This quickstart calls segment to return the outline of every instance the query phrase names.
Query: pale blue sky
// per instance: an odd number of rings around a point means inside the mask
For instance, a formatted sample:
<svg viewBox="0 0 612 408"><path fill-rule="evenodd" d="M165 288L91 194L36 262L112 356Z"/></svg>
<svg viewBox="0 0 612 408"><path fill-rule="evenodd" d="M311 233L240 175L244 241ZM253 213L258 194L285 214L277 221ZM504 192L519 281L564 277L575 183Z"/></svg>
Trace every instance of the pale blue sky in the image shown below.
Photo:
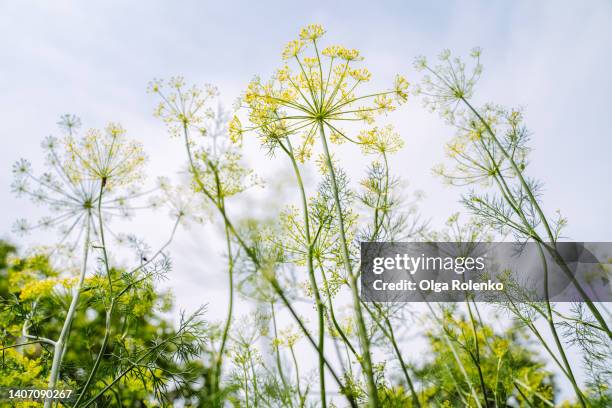
<svg viewBox="0 0 612 408"><path fill-rule="evenodd" d="M40 140L55 130L58 115L69 112L81 116L84 127L100 127L110 121L120 121L130 134L144 142L151 159L151 175L176 174L184 160L180 146L166 135L164 128L151 114L156 99L144 92L149 79L180 74L193 83L211 82L220 88L223 100L228 107L256 73L266 77L280 64L280 50L306 23L317 22L326 26L328 41L360 49L376 83L389 84L396 72L405 74L412 83L420 78L411 65L417 55L435 56L443 47L464 54L475 45L483 48L484 73L475 99L525 107L527 122L533 133L530 174L545 182L544 209L550 213L558 208L570 219L566 234L572 240L611 241L612 116L609 100L612 90L612 1L306 1L217 1L1 1L0 6L0 145L4 161L0 169L0 237L11 238L10 228L15 218L40 215L40 210L10 195L11 164L24 156L41 165ZM436 226L456 208L460 191L444 185L430 174L431 166L443 160L443 144L453 133L437 116L427 113L416 98L392 118L406 141L406 149L391 161L396 173L410 182L410 188L426 191L422 212ZM210 293L211 314L222 313L225 280L213 272L221 250L213 241L214 227L180 233L172 250L177 264L169 283L178 294L178 305L189 308L202 302L203 293ZM276 165L265 160L253 143L248 154L252 165L266 177ZM153 243L163 240L162 228L151 217L138 224ZM347 163L358 180L361 163ZM27 242L46 243L47 235L31 237ZM202 248L210 244L210 248L202 259Z"/></svg>
<svg viewBox="0 0 612 408"><path fill-rule="evenodd" d="M608 98L612 93L612 45L612 3L608 1L572 2L491 1L383 2L294 2L110 1L76 2L64 1L42 2L0 1L0 138L6 166L0 166L0 192L5 211L0 219L0 231L7 231L21 206L8 192L11 162L20 156L39 157L39 140L54 131L57 116L68 111L81 115L85 127L98 127L109 121L120 121L132 135L146 142L154 169L175 169L175 156L157 155L172 146L151 113L155 100L144 92L149 79L179 74L194 82L209 82L218 85L228 106L256 73L266 76L279 64L279 53L284 43L295 36L299 28L309 22L321 22L328 30L329 41L360 48L376 80L386 85L395 73L405 73L413 83L419 78L412 68L413 57L422 54L433 56L446 47L463 54L476 44L484 48L485 71L477 93L477 100L525 106L528 123L533 132L533 164L530 174L541 178L546 184L546 209L561 208L570 219L569 236L577 240L612 240L608 210L611 206L610 184L612 141ZM430 216L444 216L459 192L430 177L430 166L442 160L442 144L452 133L438 118L425 112L415 98L395 121L408 143L395 170L410 181L412 186L427 191Z"/></svg>

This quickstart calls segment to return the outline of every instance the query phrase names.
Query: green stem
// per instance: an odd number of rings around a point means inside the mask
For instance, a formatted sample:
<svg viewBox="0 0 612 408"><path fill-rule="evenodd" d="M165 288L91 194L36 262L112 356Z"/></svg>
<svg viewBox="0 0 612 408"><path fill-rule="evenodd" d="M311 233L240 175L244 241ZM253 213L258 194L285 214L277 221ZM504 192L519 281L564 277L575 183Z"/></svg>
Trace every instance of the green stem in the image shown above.
<svg viewBox="0 0 612 408"><path fill-rule="evenodd" d="M110 383L103 388L93 397L84 404L82 408L86 408L92 404L110 389L119 381L136 367L138 367L142 361L173 340L177 339L182 333L182 329L170 338L167 339L150 348L147 352L135 361L133 362L110 382Z"/></svg>
<svg viewBox="0 0 612 408"><path fill-rule="evenodd" d="M116 295L111 300L110 306L106 313L105 332L102 344L88 378L79 395L73 407L78 407L78 405L85 395L93 380L94 379L107 347L110 336L112 318L117 300L119 299L133 287L145 280L147 276L146 276L133 282L125 287ZM146 263L131 271L131 274L135 273L142 268L155 259L172 241L180 221L180 217L178 217L173 228L169 239ZM124 324L125 327L127 320L127 315Z"/></svg>
<svg viewBox="0 0 612 408"><path fill-rule="evenodd" d="M79 403L83 398L91 383L98 369L108 343L111 331L111 320L114 309L115 303L115 299L113 299L109 309L106 313L105 324L105 332L102 344L91 371L86 382L79 395L73 407L78 407Z"/></svg>
<svg viewBox="0 0 612 408"><path fill-rule="evenodd" d="M273 289L279 296L306 337L314 348L318 350L318 346L310 334L308 330L287 298L284 292L277 282L273 279L270 283ZM214 203L217 203L213 196L203 183L199 175L199 171L195 165L191 151L187 127L185 123L183 127L184 133L184 140L190 167L191 172L194 180L204 195ZM216 207L230 231L237 241L240 246L258 269L261 267L259 260L251 247L249 247L230 221L224 209L216 204ZM330 363L323 357L325 364L338 386L344 391L345 387ZM352 396L347 394L346 397L352 407L357 408L357 404Z"/></svg>
<svg viewBox="0 0 612 408"><path fill-rule="evenodd" d="M557 365L564 375L568 376L568 374L565 369L565 368L558 358L553 352L548 345L540 332L535 326L532 321L521 314L513 300L509 296L505 291L504 293L511 306L511 310L531 331L537 338L553 360Z"/></svg>
<svg viewBox="0 0 612 408"><path fill-rule="evenodd" d="M544 214L530 187L524 178L521 171L514 160L509 154L498 139L489 125L480 114L464 97L460 98L483 125L496 145L500 150L504 156L509 162L517 176L521 185L527 194L532 205L538 215L544 226L549 239L552 244L556 243L556 239ZM568 268L563 259L559 255L555 248L546 247L547 249L572 281L593 315L598 321L601 327L605 329L609 337L612 338L612 333L609 329L602 315Z"/></svg>
<svg viewBox="0 0 612 408"><path fill-rule="evenodd" d="M233 272L234 266L230 235L229 229L226 222L224 227L225 233L228 258L229 299L228 306L228 310L226 320L223 331L221 344L218 353L215 374L215 390L219 390L222 371L223 354L226 346L228 336L232 321L233 309L234 285ZM224 203L220 204L224 207Z"/></svg>
<svg viewBox="0 0 612 408"><path fill-rule="evenodd" d="M109 285L109 296L111 300L109 307L106 311L105 322L105 331L102 344L89 376L75 404L76 407L84 396L92 381L98 369L107 346L111 332L111 320L115 305L115 298L113 297L112 284L112 278L108 261L108 257L104 235L104 228L102 216L102 200L106 179L102 179L101 185L97 201L98 215L98 221L101 240L101 244L103 253L103 261Z"/></svg>
<svg viewBox="0 0 612 408"><path fill-rule="evenodd" d="M319 124L320 135L324 153L331 182L339 225L339 232L345 269L349 277L349 281L352 294L353 305L356 315L358 332L363 355L361 360L363 365L367 382L368 392L368 403L371 408L378 408L380 405L378 398L377 388L374 380L369 341L362 311L357 283L357 278L352 270L347 242L345 232L344 222L335 173L328 147L322 120Z"/></svg>
<svg viewBox="0 0 612 408"><path fill-rule="evenodd" d="M314 243L311 238L310 229L310 225L307 199L303 182L300 171L294 156L290 141L287 139L288 149L281 144L282 147L290 158L294 171L300 192L305 233L307 245L307 267L310 282L315 299L318 317L318 346L317 348L319 360L319 377L321 400L322 407L326 407L326 394L325 379L324 356L324 341L325 337L324 316L324 306L322 302L314 272L313 261L313 247Z"/></svg>
<svg viewBox="0 0 612 408"><path fill-rule="evenodd" d="M473 357L474 362L478 372L480 384L483 394L485 405L488 408L489 406L487 389L485 383L480 360L480 350L478 338L478 334L475 321L470 305L469 300L466 292L466 303L471 323L474 338L475 354ZM463 278L465 281L465 276Z"/></svg>
<svg viewBox="0 0 612 408"><path fill-rule="evenodd" d="M531 238L535 238L544 270L545 301L547 309L546 319L556 344L558 350L561 355L564 365L564 372L572 384L575 391L582 406L584 406L584 397L579 388L574 377L568 362L561 342L558 335L553 319L548 286L548 269L546 260L542 251L541 245L544 245L541 240L528 221L527 217L524 213L522 207L516 202L508 185L505 180L505 177L498 170L494 178L506 201L520 218L524 225L528 230ZM488 155L492 163L494 162L493 158L489 150L481 140L482 147ZM495 137L489 127L489 132L494 139ZM503 147L498 143L498 147L503 150ZM512 161L511 157L507 156L508 160ZM525 183L524 188L529 189Z"/></svg>
<svg viewBox="0 0 612 408"><path fill-rule="evenodd" d="M295 372L296 378L296 383L298 395L300 399L300 406L303 406L305 398L304 397L301 390L300 379L299 368L297 359L294 350L292 345L289 346L292 357L294 363L296 374Z"/></svg>
<svg viewBox="0 0 612 408"><path fill-rule="evenodd" d="M113 292L112 279L108 259L108 254L105 242L105 237L103 224L102 213L102 198L107 179L103 178L101 182L97 205L98 209L98 220L100 236L102 252L103 252L103 260L109 286L109 298L113 298Z"/></svg>
<svg viewBox="0 0 612 408"><path fill-rule="evenodd" d="M327 279L324 271L322 267L320 267L321 275L322 275L327 294L329 307L330 317L334 327L341 337L343 341L350 350L356 357L358 353L346 335L344 331L337 321L334 310L331 293L329 290Z"/></svg>
<svg viewBox="0 0 612 408"><path fill-rule="evenodd" d="M287 383L285 377L282 367L279 345L275 342L278 338L277 324L274 306L274 302L270 302L271 313L273 325L275 344L274 346L276 359L277 369L279 373L280 378L284 388L283 393L283 399L285 399L289 388ZM293 403L290 396L286 398L288 398L290 406L293 407Z"/></svg>
<svg viewBox="0 0 612 408"><path fill-rule="evenodd" d="M474 402L478 408L482 408L479 399L470 379L468 375L465 367L459 356L459 355L448 334L443 320L436 313L429 301L425 300L425 302L432 315L438 324L442 327L443 335L444 340L449 348L458 367L465 381L469 388L471 397L474 398Z"/></svg>
<svg viewBox="0 0 612 408"><path fill-rule="evenodd" d="M374 316L373 311L371 311L365 302L361 302L372 318L372 319L378 326L390 342L399 362L406 381L410 389L413 400L413 404L417 407L421 408L421 405L413 383L407 370L407 367L399 347L396 340L393 327L388 317L384 314L384 322L387 327L382 324L377 316ZM375 304L380 313L383 314L379 306Z"/></svg>
<svg viewBox="0 0 612 408"><path fill-rule="evenodd" d="M585 398L580 389L573 374L572 370L561 342L556 329L549 296L548 274L549 274L547 263L543 252L541 246L537 243L538 250L544 269L544 279L545 301L547 314L546 319L549 326L558 350L560 354L568 377L582 407L586 408Z"/></svg>
<svg viewBox="0 0 612 408"><path fill-rule="evenodd" d="M90 233L91 221L89 217L86 221L86 228L83 252L83 261L81 270L67 314L60 334L54 346L54 355L48 385L48 389L53 390L55 389L60 372L61 362L64 350L66 339L73 320L76 314L76 310L82 287L86 274L90 240ZM44 408L50 408L52 404L52 399L46 399L44 403Z"/></svg>

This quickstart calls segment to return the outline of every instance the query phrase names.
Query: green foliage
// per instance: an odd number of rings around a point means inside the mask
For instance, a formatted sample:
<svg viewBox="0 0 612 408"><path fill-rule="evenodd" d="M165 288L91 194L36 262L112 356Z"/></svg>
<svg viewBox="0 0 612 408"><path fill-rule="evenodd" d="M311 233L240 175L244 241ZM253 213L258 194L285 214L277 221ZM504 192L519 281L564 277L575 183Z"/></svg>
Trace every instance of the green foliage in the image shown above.
<svg viewBox="0 0 612 408"><path fill-rule="evenodd" d="M490 406L505 406L516 400L520 406L548 406L548 401L554 401L554 388L553 377L535 352L524 329L514 325L497 334L490 326L478 324L475 332L470 321L451 311L446 311L441 327L437 325L426 334L430 346L431 360L416 371L418 380L423 383L424 404L440 406L447 400L451 406L476 406L469 391L470 386L474 387L481 402L485 401L485 393ZM456 347L450 348L448 341L452 342ZM480 387L481 379L484 387Z"/></svg>
<svg viewBox="0 0 612 408"><path fill-rule="evenodd" d="M122 373L126 372L109 393L101 396L97 403L129 407L154 406L167 399L178 398L190 394L192 382L205 367L194 365L190 362L193 355L200 355L203 345L204 333L196 326L181 331L163 315L172 308L172 299L169 292L157 292L150 278L128 289L126 293L117 303L117 312L112 318L110 327L111 339L105 352L94 384L88 391L87 397L94 396ZM4 329L1 338L3 347L28 342L23 336L22 330L25 325L30 335L57 338L63 322L62 315L70 300L70 293L61 283L60 274L50 263L48 257L39 254L7 260L8 255L15 249L2 242L0 265L4 265L2 283L0 320ZM106 294L106 279L98 275L86 279L76 316L72 323L69 345L65 354L58 388L69 388L79 391L83 386L98 354L105 334ZM4 349L0 373L0 386L46 388L52 357L52 347L45 342ZM123 270L111 269L115 290L121 291L133 283L133 278Z"/></svg>

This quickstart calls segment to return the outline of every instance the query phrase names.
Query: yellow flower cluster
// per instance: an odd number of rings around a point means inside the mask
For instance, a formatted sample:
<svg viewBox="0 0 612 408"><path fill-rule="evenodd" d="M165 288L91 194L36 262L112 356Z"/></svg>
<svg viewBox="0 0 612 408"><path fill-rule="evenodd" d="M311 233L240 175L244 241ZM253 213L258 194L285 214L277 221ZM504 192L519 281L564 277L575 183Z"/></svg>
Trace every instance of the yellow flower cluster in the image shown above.
<svg viewBox="0 0 612 408"><path fill-rule="evenodd" d="M181 135L185 127L190 128L194 128L202 134L206 134L206 121L214 118L214 112L210 109L206 107L207 102L218 95L217 87L207 84L201 87L195 86L187 87L183 77L178 76L172 78L167 82L158 79L151 82L148 87L149 92L158 94L161 98L161 100L154 112L154 116L161 118L166 124L171 135L177 137Z"/></svg>
<svg viewBox="0 0 612 408"><path fill-rule="evenodd" d="M467 147L466 141L462 138L456 137L448 143L446 145L447 154L453 158L460 156L464 153Z"/></svg>
<svg viewBox="0 0 612 408"><path fill-rule="evenodd" d="M97 180L106 183L106 189L128 185L143 178L143 167L147 159L141 144L126 138L126 132L119 124L109 123L104 132L94 129L89 130L83 137L77 138L71 135L65 139L66 149L69 154L70 160L67 164L67 168L71 177L75 180Z"/></svg>
<svg viewBox="0 0 612 408"><path fill-rule="evenodd" d="M315 40L324 35L325 31L321 25L315 24L310 24L303 28L300 32L300 38L303 40Z"/></svg>
<svg viewBox="0 0 612 408"><path fill-rule="evenodd" d="M236 115L229 121L228 131L230 139L233 143L238 144L238 145L242 143L242 132L243 134L242 125L240 120Z"/></svg>
<svg viewBox="0 0 612 408"><path fill-rule="evenodd" d="M273 345L276 347L285 346L291 349L297 342L301 337L299 333L297 333L293 327L289 326L279 332L279 336L274 340Z"/></svg>
<svg viewBox="0 0 612 408"><path fill-rule="evenodd" d="M404 141L394 129L392 125L388 125L383 127L375 127L369 130L362 131L358 137L358 142L359 142L363 152L367 154L377 153L384 154L398 152L404 145Z"/></svg>
<svg viewBox="0 0 612 408"><path fill-rule="evenodd" d="M49 295L57 287L70 288L74 283L76 278L61 278L51 277L40 280L33 280L24 285L22 288L19 296L21 301L31 300L35 300L41 297Z"/></svg>
<svg viewBox="0 0 612 408"><path fill-rule="evenodd" d="M298 55L304 47L304 42L300 40L291 40L285 47L282 54L283 59L289 59Z"/></svg>
<svg viewBox="0 0 612 408"><path fill-rule="evenodd" d="M339 123L362 122L373 124L376 116L391 112L407 100L408 83L404 77L398 75L391 89L370 93L360 92L361 85L371 80L372 75L367 68L354 66L362 59L358 50L336 45L332 45L321 49L319 43L325 32L321 25L311 24L301 30L298 38L289 42L282 52L282 57L286 62L269 81L263 81L257 77L250 82L242 99L248 114L249 126L243 126L239 118L235 117L229 124L230 138L236 143L240 143L245 132L254 131L266 146L272 149L284 143L285 139L295 136L299 141L292 143L295 157L303 162L312 156L315 142L322 133L328 135L335 144L347 140L352 141L340 127Z"/></svg>

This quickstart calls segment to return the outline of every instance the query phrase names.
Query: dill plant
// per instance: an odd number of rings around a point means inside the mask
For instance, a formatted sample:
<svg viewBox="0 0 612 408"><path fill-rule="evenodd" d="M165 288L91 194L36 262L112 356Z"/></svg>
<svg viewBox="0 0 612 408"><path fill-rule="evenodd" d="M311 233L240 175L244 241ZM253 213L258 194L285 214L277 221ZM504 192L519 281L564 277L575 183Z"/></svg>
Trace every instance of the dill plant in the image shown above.
<svg viewBox="0 0 612 408"><path fill-rule="evenodd" d="M462 197L462 203L480 222L504 236L511 234L516 241L521 243L531 241L537 244L544 273L545 300L536 303L520 284L509 284L513 291L506 291L507 301L505 306L538 340L572 385L580 406L585 407L594 404L580 387L567 356L569 343L575 342L575 333L567 333L569 341L564 343L559 328L573 325L578 333L588 334L599 347L599 352L582 346L587 362L596 356L602 356L602 350L608 349L612 335L600 308L586 293L580 283L576 281L556 247L567 221L559 212L553 217L545 215L542 203L542 182L528 176L530 133L525 125L522 111L488 103L477 109L472 101L476 84L482 72L480 60L481 50L477 48L470 53L474 65L469 69L464 61L445 50L439 56L439 62L433 66L422 56L415 61L416 68L425 72L421 86L415 92L422 96L424 104L441 115L457 131L455 137L446 144L447 155L455 162L453 169L439 164L433 171L451 185L478 186ZM579 306L580 313L568 320L549 300L548 267L545 254L549 254L567 276L583 298L585 307ZM555 346L549 346L534 321L540 317L544 318ZM601 384L596 384L594 389L601 389Z"/></svg>
<svg viewBox="0 0 612 408"><path fill-rule="evenodd" d="M13 191L49 207L53 215L32 225L19 219L14 230L24 232L43 227L60 227L60 237L52 252L12 260L1 319L8 329L2 333L2 351L13 368L27 371L18 381L52 389L65 385L78 385L75 407L121 404L126 398L166 406L176 401L186 405L268 407L339 406L329 376L350 407L554 406L556 395L554 378L529 343L534 337L574 387L577 407L608 405L610 332L598 305L589 300L565 315L550 302L534 302L512 285L500 307L514 316L514 326L495 331L472 297L460 306L426 303L426 312L418 313L402 303L364 302L359 295L359 241L453 240L469 253L471 243L511 235L520 242L535 241L558 261L555 245L566 222L563 217L547 218L541 206L540 184L527 177L528 137L521 111L488 104L477 110L471 101L481 71L480 50L473 50L474 68L469 74L464 63L444 51L436 67L419 58L417 67L429 72L417 92L459 132L445 148L457 165L451 170L441 165L434 170L452 185L478 185L462 201L475 218L463 223L457 213L449 218L446 229L432 232L415 211L419 193L412 202L402 194L402 180L392 174L388 157L402 149L405 143L393 127L378 120L407 101L409 83L398 75L388 89L367 92L371 73L363 66L359 51L336 45L323 46L325 31L320 25L308 25L282 50L282 66L267 80L256 77L249 83L235 115L210 107L219 94L212 85L189 86L182 77L151 81L148 90L160 99L154 114L165 123L171 136L184 146L190 184L176 187L162 177L148 205L133 204L153 194L133 188L143 180L145 156L141 145L125 138L125 129L116 124L79 135L80 119L68 114L59 121L65 138L44 141L50 172L37 177L26 160L15 163ZM150 319L158 295L152 285L172 268L166 251L179 226L216 218L220 221L225 245L228 303L224 319L209 325L203 319L204 308L189 316L181 315L177 328L147 321L147 335L137 336L138 321ZM269 157L284 160L291 170L299 200L268 220L237 218L229 203L263 183L244 162L241 151L243 138L256 137ZM142 207L166 207L174 223L168 241L153 253L141 239L113 234L108 222L117 216L127 216ZM333 151L343 142L357 145L368 162L363 179L354 184ZM137 255L138 264L125 270L111 266L109 234L128 244ZM580 347L592 375L587 389L580 388L566 355L571 344ZM59 248L84 251L76 277L52 265L51 260L61 255ZM417 358L406 344L406 321L426 339L431 358ZM80 312L84 307L101 314L91 331L97 334L94 346L72 339L90 323ZM306 373L298 344L309 343L316 356L316 369ZM238 294L256 303L256 312L236 318L235 303ZM298 312L297 305L302 301L314 308L315 322ZM68 311L52 322L45 322L48 313L68 303ZM535 319L544 318L555 345L549 345ZM61 362L77 362L83 347L91 361L76 368ZM311 167L317 170L317 188L306 182ZM42 353L40 359L29 359L31 346ZM340 305L345 292L349 297L348 313ZM283 323L280 313L289 313L291 324ZM90 258L94 253L99 261L94 269Z"/></svg>
<svg viewBox="0 0 612 408"><path fill-rule="evenodd" d="M367 150L394 152L401 148L403 142L391 127L374 127L375 116L395 110L398 105L406 102L408 83L404 77L398 75L391 89L370 93L360 92L363 84L370 80L372 74L365 68L358 67L362 58L357 50L334 45L323 48L320 41L326 32L321 25L311 24L301 30L298 38L289 42L282 52L284 64L268 82L257 78L251 82L243 98L250 125L243 127L239 117L235 116L230 123L230 136L238 143L245 133L254 132L271 152L279 150L286 154L292 165L301 197L303 232L303 246L311 289L316 303L319 323L318 332L319 373L322 403L325 407L324 360L324 306L315 276L314 249L317 231L311 224L307 196L298 163L311 159L316 141L320 143L323 153L321 160L324 164L333 202L337 236L340 242L339 250L348 284L351 290L361 351L359 358L362 363L368 388L369 402L372 406L379 406L373 370L371 353L363 310L359 300L357 274L350 250L351 243L348 236L351 222L350 210L341 201L343 174L333 163L328 141L357 143ZM349 137L341 125L348 122L360 122L369 127L354 138Z"/></svg>
<svg viewBox="0 0 612 408"><path fill-rule="evenodd" d="M118 308L127 316L124 301L133 293L143 293L153 280L168 271L170 267L165 251L173 237L179 222L186 214L174 204L173 211L176 220L168 242L153 254L142 241L132 236L125 238L111 232L113 236L128 243L138 255L139 264L119 276L110 263L108 241L109 221L116 216L129 216L142 205L134 205L134 200L144 197L152 191L140 191L136 188L144 176L143 167L146 157L140 144L127 138L124 130L120 125L111 123L102 131L92 129L79 136L80 119L72 115L64 115L59 123L65 134L62 140L50 137L43 142L50 171L38 176L33 173L30 163L24 160L18 161L13 167L15 178L13 189L17 195L29 197L34 202L48 207L53 215L31 226L23 220L16 221L15 230L24 233L37 228L59 228L61 236L57 245L51 247L50 256L57 259L60 268L66 268L66 256L60 258L66 248L70 258L76 257L73 253L76 248L82 248L81 265L76 277L54 273L40 277L24 275L18 279L26 279L17 299L8 302L23 311L21 343L7 347L12 348L35 344L51 347L51 360L46 387L52 390L56 389L61 378L63 357L70 352L70 336L82 303L83 292L95 293L92 300L101 304L105 314L105 326L100 348L81 388L77 390L76 406L89 406L109 389L102 389L88 401L90 388L94 388L111 339L115 313ZM69 294L68 308L61 320L61 328L54 339L31 333L31 329L37 325L40 304L62 288ZM176 336L194 330L201 320L199 316L185 318ZM160 345L143 351L142 361L155 361L148 359L173 339L164 339ZM115 383L139 366L130 367L110 380ZM99 259L95 268L91 265L90 256L93 252ZM45 408L52 405L52 400L45 400Z"/></svg>

